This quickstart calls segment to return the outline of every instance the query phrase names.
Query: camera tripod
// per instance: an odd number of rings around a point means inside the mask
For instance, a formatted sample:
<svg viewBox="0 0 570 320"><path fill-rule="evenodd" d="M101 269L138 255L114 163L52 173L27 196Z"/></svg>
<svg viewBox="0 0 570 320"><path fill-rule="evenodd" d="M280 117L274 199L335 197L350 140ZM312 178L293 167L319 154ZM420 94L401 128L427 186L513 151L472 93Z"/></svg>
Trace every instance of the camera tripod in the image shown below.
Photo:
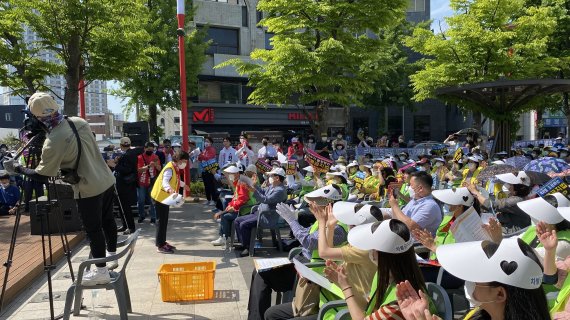
<svg viewBox="0 0 570 320"><path fill-rule="evenodd" d="M63 211L58 200L59 199L58 188L56 187L55 178L49 178L47 185L52 185L55 194L51 194L48 187L47 203L41 205L38 200L39 194L35 194L36 215L40 222L41 237L43 264L44 271L47 277L49 302L50 304L50 319L57 319L62 318L62 315L54 316L52 277L52 273L56 266L53 260L53 247L50 223L55 223L65 256L70 270L72 282L76 281L71 260L71 251L66 233L64 228L63 217ZM21 220L22 210L17 210L9 248L7 260L4 264L6 270L3 281L2 291L0 297L0 313L3 309L3 306L6 288L13 261L19 226ZM39 162L41 152L41 148L46 135L39 134L35 136L16 154L15 159L19 157L27 148L29 152L25 167L31 168L35 168ZM36 182L28 177L24 177L24 183L31 184ZM50 215L55 214L55 221L50 221ZM19 203L18 209L25 198L21 197Z"/></svg>

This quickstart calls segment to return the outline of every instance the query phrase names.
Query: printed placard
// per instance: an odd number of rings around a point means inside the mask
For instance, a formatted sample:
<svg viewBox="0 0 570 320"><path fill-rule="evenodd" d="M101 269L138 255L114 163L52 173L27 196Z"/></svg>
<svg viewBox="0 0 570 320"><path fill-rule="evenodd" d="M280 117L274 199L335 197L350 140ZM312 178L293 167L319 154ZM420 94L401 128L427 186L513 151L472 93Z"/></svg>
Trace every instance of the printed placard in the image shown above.
<svg viewBox="0 0 570 320"><path fill-rule="evenodd" d="M462 148L459 148L455 151L453 160L457 162L457 161L461 160L461 159L463 156L463 152Z"/></svg>
<svg viewBox="0 0 570 320"><path fill-rule="evenodd" d="M268 172L272 170L272 166L269 164L265 162L263 158L259 158L255 164L258 171L259 171L263 174Z"/></svg>
<svg viewBox="0 0 570 320"><path fill-rule="evenodd" d="M333 164L333 160L323 157L315 152L314 150L307 149L305 158L308 163L316 170L314 171L323 172L328 172L330 168Z"/></svg>
<svg viewBox="0 0 570 320"><path fill-rule="evenodd" d="M295 175L296 172L297 162L296 160L289 160L287 161L286 170L286 175Z"/></svg>
<svg viewBox="0 0 570 320"><path fill-rule="evenodd" d="M359 190L362 188L364 181L365 177L365 173L360 171L355 175L354 180L355 188Z"/></svg>
<svg viewBox="0 0 570 320"><path fill-rule="evenodd" d="M570 199L570 186L560 177L556 177L549 181L536 191L537 195L543 197L547 195L552 194L559 192L565 196Z"/></svg>
<svg viewBox="0 0 570 320"><path fill-rule="evenodd" d="M203 171L209 172L213 174L216 173L219 168L219 163L218 165L217 159L214 158L206 161L202 161L200 164Z"/></svg>

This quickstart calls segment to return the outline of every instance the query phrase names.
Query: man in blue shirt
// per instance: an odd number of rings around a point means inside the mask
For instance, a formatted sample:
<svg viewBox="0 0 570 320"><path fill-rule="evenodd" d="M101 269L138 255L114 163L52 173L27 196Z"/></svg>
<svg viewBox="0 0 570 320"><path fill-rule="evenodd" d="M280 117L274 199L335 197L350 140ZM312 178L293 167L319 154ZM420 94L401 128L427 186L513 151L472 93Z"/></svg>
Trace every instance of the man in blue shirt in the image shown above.
<svg viewBox="0 0 570 320"><path fill-rule="evenodd" d="M15 186L10 184L10 176L6 171L2 170L0 172L0 216L12 214L15 214L17 209L20 198L20 193L19 188Z"/></svg>
<svg viewBox="0 0 570 320"><path fill-rule="evenodd" d="M409 203L400 210L397 199L391 193L389 203L391 208L392 218L398 219L406 224L410 230L419 229L426 229L434 236L442 220L442 213L439 206L431 194L433 181L432 177L427 172L421 171L411 173L410 186L413 192L413 196Z"/></svg>

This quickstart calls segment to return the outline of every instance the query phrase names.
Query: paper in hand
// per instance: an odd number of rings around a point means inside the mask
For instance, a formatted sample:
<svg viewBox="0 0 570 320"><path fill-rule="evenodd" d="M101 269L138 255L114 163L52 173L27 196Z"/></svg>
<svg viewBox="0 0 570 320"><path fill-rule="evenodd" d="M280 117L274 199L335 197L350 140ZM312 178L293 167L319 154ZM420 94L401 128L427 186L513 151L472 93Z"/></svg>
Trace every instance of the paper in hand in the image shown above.
<svg viewBox="0 0 570 320"><path fill-rule="evenodd" d="M472 206L470 208L459 216L455 221L450 229L455 239L456 243L465 242L476 241L491 240L491 239L487 232L482 227L483 222L481 218Z"/></svg>
<svg viewBox="0 0 570 320"><path fill-rule="evenodd" d="M340 289L323 276L312 270L296 259L292 259L296 269L300 276L314 283L327 290L344 299L344 295Z"/></svg>
<svg viewBox="0 0 570 320"><path fill-rule="evenodd" d="M184 198L181 194L175 193L173 193L165 199L160 202L162 203L169 206L177 207L181 207L184 203Z"/></svg>

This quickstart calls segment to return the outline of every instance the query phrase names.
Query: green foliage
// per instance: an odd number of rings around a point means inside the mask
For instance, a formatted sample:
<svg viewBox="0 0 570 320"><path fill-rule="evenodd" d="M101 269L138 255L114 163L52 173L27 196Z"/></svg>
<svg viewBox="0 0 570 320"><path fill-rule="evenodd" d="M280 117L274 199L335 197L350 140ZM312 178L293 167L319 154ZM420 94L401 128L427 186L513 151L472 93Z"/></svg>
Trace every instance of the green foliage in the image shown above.
<svg viewBox="0 0 570 320"><path fill-rule="evenodd" d="M161 133L156 124L157 110L180 109L178 39L176 35L177 24L176 13L176 3L171 1L165 1L149 0L147 4L149 9L149 18L140 25L151 35L148 44L158 49L151 53L152 63L146 64L143 68L132 73L122 83L122 87L119 91L120 95L128 96L130 100L127 108L131 109L135 105L143 106L140 111L147 115L151 128L151 134L155 140L161 137ZM205 53L208 43L204 41L204 31L192 30L185 37L187 92L188 98L198 93L198 84L197 77L206 58ZM186 8L192 8L186 12L187 17L193 17L195 9L191 4L192 0L187 0Z"/></svg>
<svg viewBox="0 0 570 320"><path fill-rule="evenodd" d="M4 138L0 139L0 144L5 144L8 146L8 150L15 150L20 145L21 141L16 135L10 132Z"/></svg>
<svg viewBox="0 0 570 320"><path fill-rule="evenodd" d="M275 36L270 40L274 50L255 49L251 54L252 63L236 59L220 64L217 68L234 65L239 73L249 77L249 85L255 88L249 99L250 103L259 105L278 104L318 104L319 121L326 121L326 117L321 117L331 103L347 107L353 105L362 106L364 97L375 91L375 82L386 76L389 70L393 70L394 58L391 54L390 45L384 37L375 37L371 34L380 35L401 23L404 19L404 14L408 1L400 0L385 2L374 0L353 1L349 0L322 1L304 0L290 1L286 0L260 0L257 8L267 16L259 23ZM326 126L316 126L319 131L326 131Z"/></svg>
<svg viewBox="0 0 570 320"><path fill-rule="evenodd" d="M406 45L427 57L419 62L421 69L411 77L415 94L414 99L420 101L435 97L435 92L438 88L463 84L498 80L503 78L510 79L542 78L554 72L559 59L548 54L549 39L557 27L557 23L560 19L561 11L551 6L527 6L524 0L451 0L450 4L455 13L452 17L445 18L449 27L447 31L436 34L423 28L416 28L411 37L406 38ZM453 101L473 111L478 111L494 120L503 116L502 112L459 101ZM529 104L515 113L524 111L533 105Z"/></svg>
<svg viewBox="0 0 570 320"><path fill-rule="evenodd" d="M65 75L67 89L64 98L65 113L72 115L77 114L78 92L79 81L83 78L88 82L92 80L103 80L124 79L126 75L141 69L151 61L149 54L155 52L156 48L148 45L149 35L147 31L139 26L146 21L148 12L145 6L146 0L53 0L49 1L37 0L10 0L10 12L17 17L17 22L31 30L38 36L38 40L30 44L27 49L21 51L20 59L28 59L37 52L53 54L62 63L60 68L43 73L41 68L29 72L33 74L44 75L48 73ZM21 30L13 27L11 31L21 37ZM1 17L1 24L6 24L9 17ZM6 57L17 62L17 57ZM13 74L16 78L23 75ZM16 79L13 83L18 84Z"/></svg>
<svg viewBox="0 0 570 320"><path fill-rule="evenodd" d="M201 181L197 181L195 182L191 182L190 187L190 194L193 196L205 195L205 190L204 183Z"/></svg>

